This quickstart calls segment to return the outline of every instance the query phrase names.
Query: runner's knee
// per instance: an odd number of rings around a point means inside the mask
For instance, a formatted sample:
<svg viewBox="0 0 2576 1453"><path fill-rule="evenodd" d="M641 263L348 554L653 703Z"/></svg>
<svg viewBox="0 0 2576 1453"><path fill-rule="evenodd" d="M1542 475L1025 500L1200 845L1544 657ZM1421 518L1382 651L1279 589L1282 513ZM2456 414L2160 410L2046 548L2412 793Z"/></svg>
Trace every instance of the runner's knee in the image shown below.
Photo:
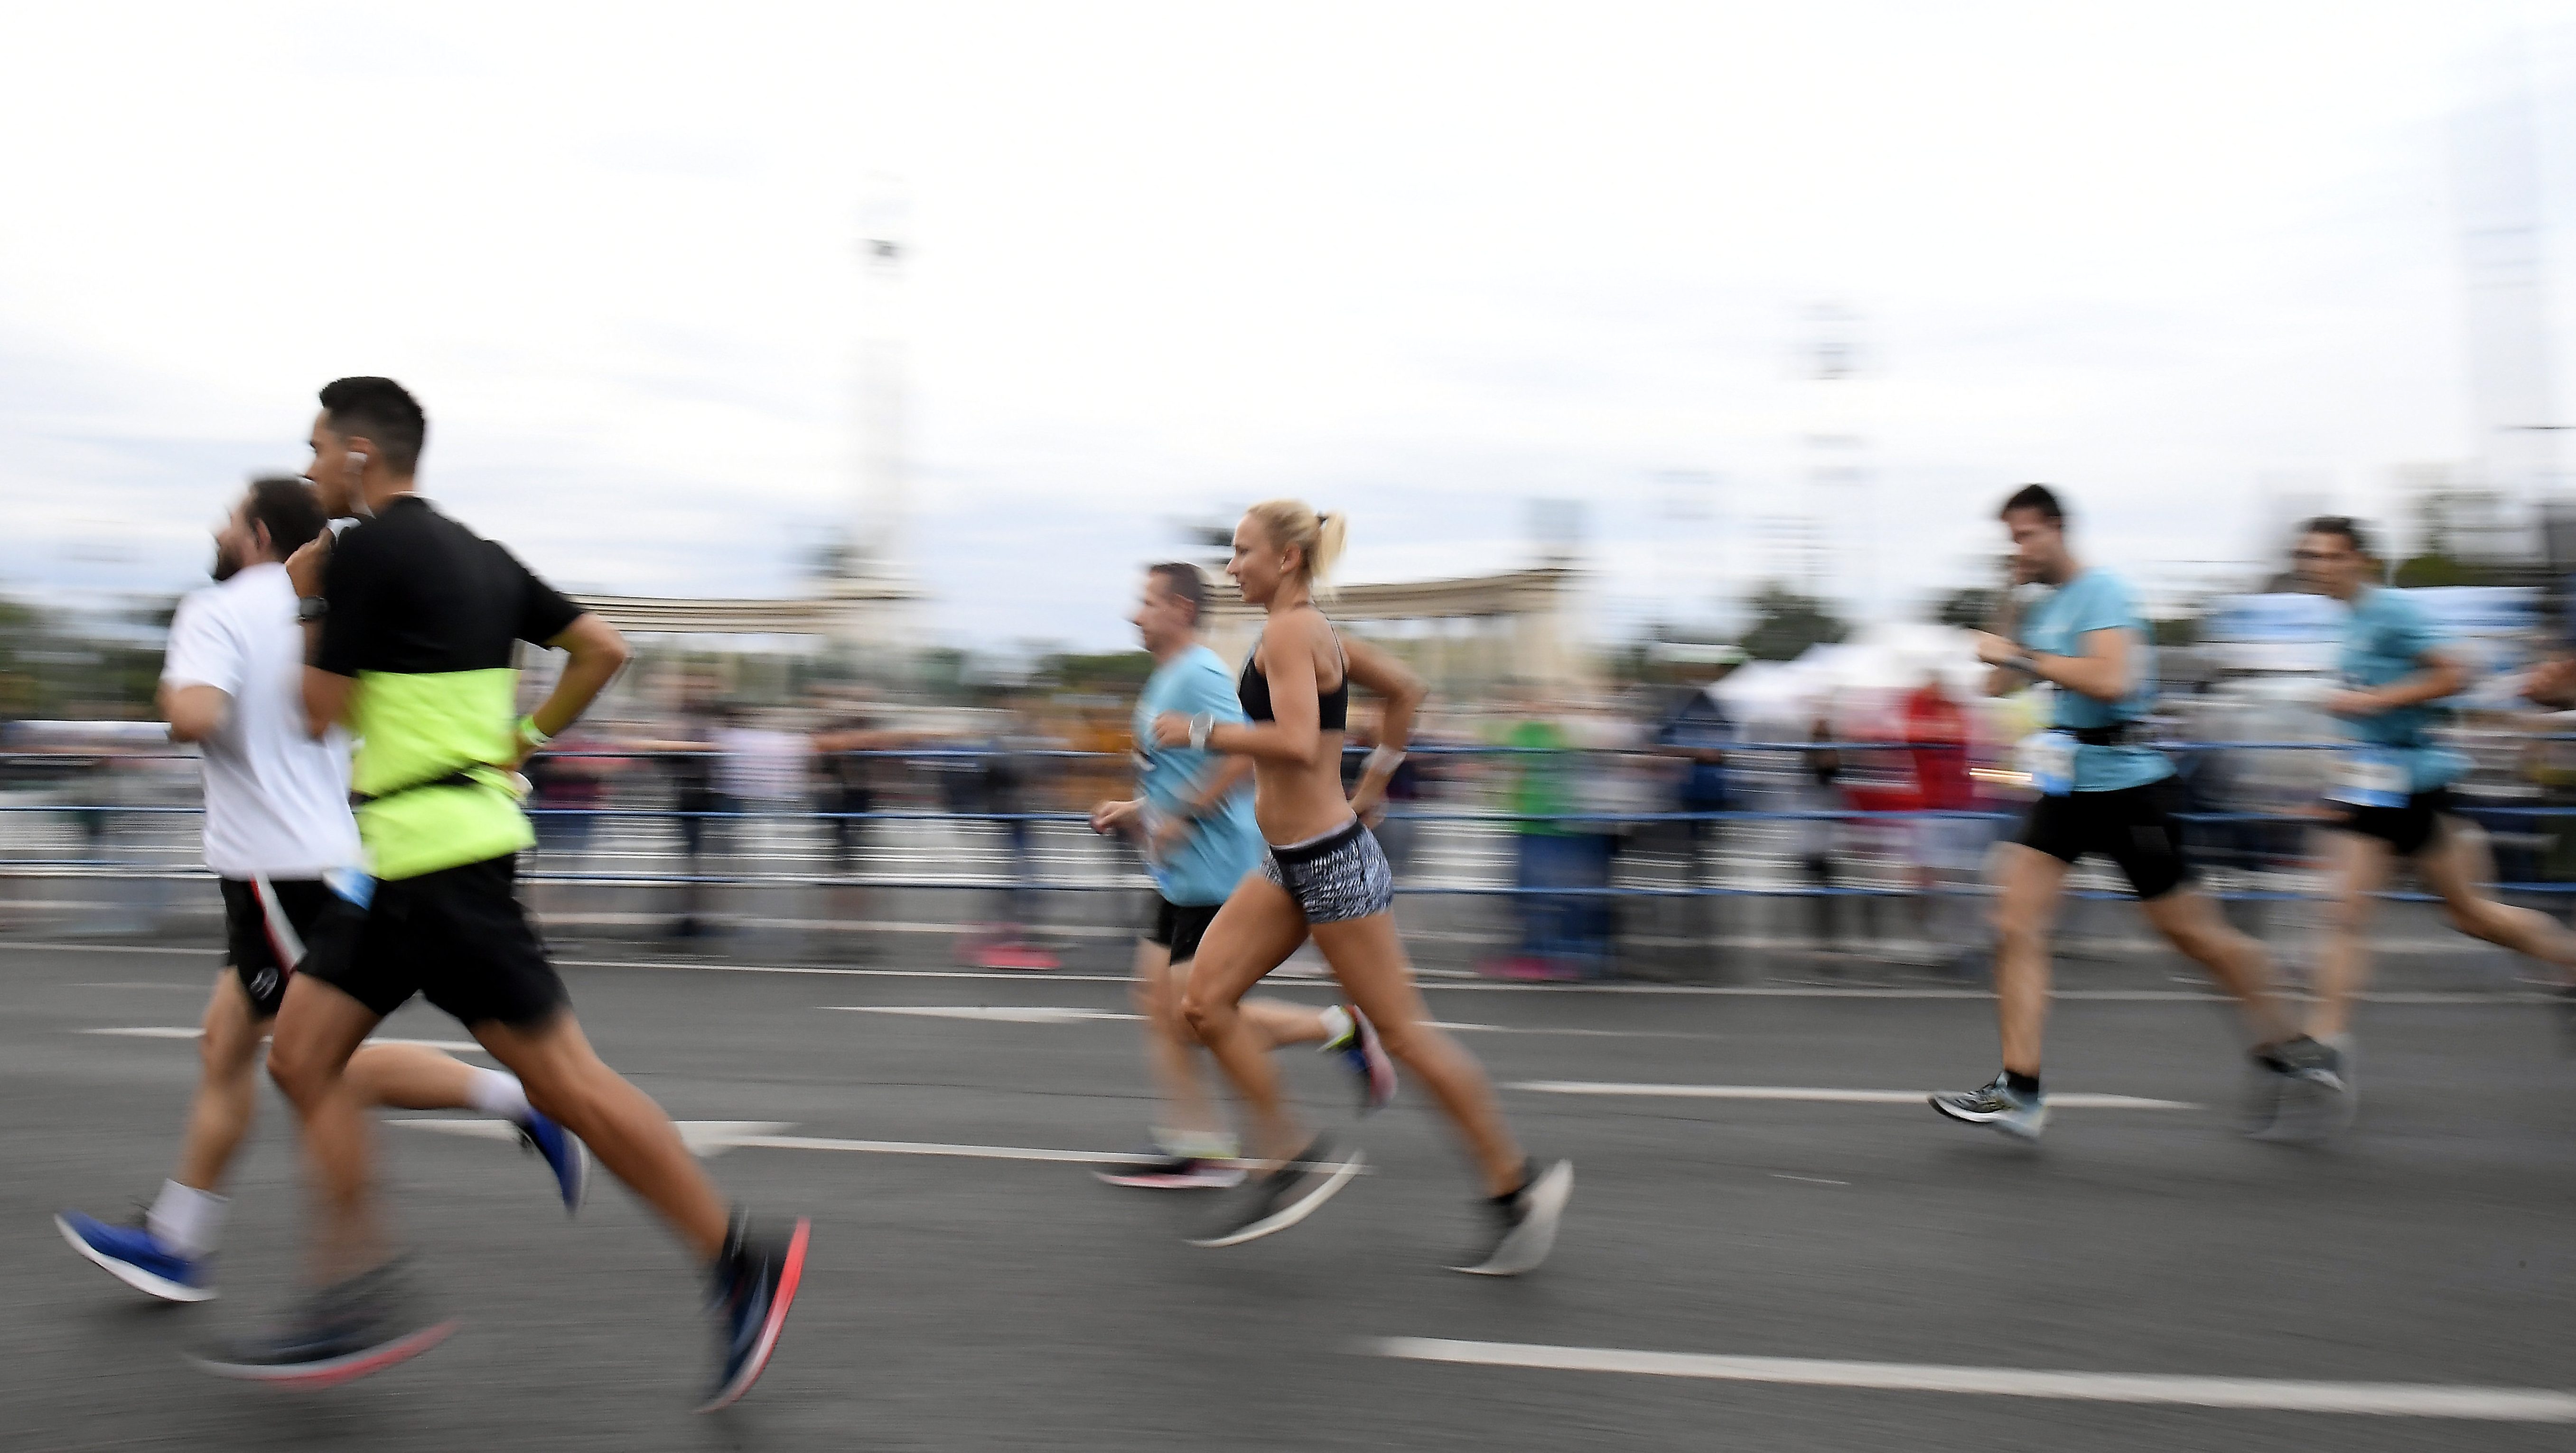
<svg viewBox="0 0 2576 1453"><path fill-rule="evenodd" d="M272 1043L268 1059L268 1071L272 1080L289 1100L301 1107L308 1107L326 1092L339 1073L339 1067L328 1063L327 1058L312 1047L295 1040L279 1039Z"/></svg>
<svg viewBox="0 0 2576 1453"><path fill-rule="evenodd" d="M1184 1028L1194 1036L1204 1038L1215 1025L1218 1013L1216 1007L1193 992L1185 992L1180 1005L1180 1017Z"/></svg>

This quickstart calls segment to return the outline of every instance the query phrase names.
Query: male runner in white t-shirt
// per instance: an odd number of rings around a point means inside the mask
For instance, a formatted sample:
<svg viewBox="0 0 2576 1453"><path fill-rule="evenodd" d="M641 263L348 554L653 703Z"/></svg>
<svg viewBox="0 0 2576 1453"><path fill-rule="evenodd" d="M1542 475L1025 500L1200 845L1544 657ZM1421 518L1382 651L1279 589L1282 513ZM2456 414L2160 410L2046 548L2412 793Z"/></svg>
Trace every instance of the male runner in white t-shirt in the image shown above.
<svg viewBox="0 0 2576 1453"><path fill-rule="evenodd" d="M364 919L371 887L348 797L348 742L337 729L318 741L305 730L300 691L307 644L282 560L325 528L324 515L305 480L260 479L238 500L216 536L215 584L187 596L173 619L158 699L174 740L199 743L204 761L205 861L220 878L230 951L202 1020L202 1072L177 1166L140 1225L116 1226L72 1210L55 1218L73 1248L128 1284L168 1301L195 1302L214 1297L210 1266L227 1200L216 1191L253 1115L258 1050L296 969L348 952ZM579 1205L587 1166L580 1143L530 1107L517 1080L421 1046L376 1044L358 1051L347 1071L372 1102L402 1108L474 1108L514 1122L554 1172L568 1210Z"/></svg>

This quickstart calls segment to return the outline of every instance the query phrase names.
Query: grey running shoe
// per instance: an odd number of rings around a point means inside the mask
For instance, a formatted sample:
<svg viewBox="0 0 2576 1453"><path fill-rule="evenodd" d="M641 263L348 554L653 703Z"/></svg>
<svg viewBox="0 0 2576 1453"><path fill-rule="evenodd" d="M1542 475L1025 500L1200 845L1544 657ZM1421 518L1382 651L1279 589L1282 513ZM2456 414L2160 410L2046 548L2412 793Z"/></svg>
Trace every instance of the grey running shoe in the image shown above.
<svg viewBox="0 0 2576 1453"><path fill-rule="evenodd" d="M2256 1138L2296 1144L2320 1144L2348 1126L2358 1108L2346 1055L2334 1046L2304 1035L2253 1052L2254 1080L2245 1118L2245 1133Z"/></svg>
<svg viewBox="0 0 2576 1453"><path fill-rule="evenodd" d="M1254 1176L1232 1195L1224 1214L1205 1236L1189 1238L1192 1245L1211 1248L1232 1246L1273 1234L1302 1220L1338 1192L1359 1169L1365 1157L1356 1149L1344 1156L1319 1136L1303 1153L1270 1172Z"/></svg>
<svg viewBox="0 0 2576 1453"><path fill-rule="evenodd" d="M1486 1202L1494 1217L1491 1240L1475 1261L1450 1268L1471 1275L1514 1276L1534 1269L1550 1254L1574 1180L1570 1161L1559 1160L1542 1171L1531 1161L1522 1188L1510 1196Z"/></svg>
<svg viewBox="0 0 2576 1453"><path fill-rule="evenodd" d="M284 1329L272 1334L236 1341L194 1359L201 1368L221 1376L295 1388L318 1388L345 1382L402 1362L434 1347L454 1330L456 1322L427 1317L410 1291L410 1279L399 1260L310 1294Z"/></svg>
<svg viewBox="0 0 2576 1453"><path fill-rule="evenodd" d="M1930 1105L1941 1114L1967 1123L1988 1125L2022 1140L2037 1141L2046 1120L2045 1095L2040 1093L2025 1094L2012 1089L2001 1073L1992 1082L1966 1092L1937 1092L1928 1097Z"/></svg>

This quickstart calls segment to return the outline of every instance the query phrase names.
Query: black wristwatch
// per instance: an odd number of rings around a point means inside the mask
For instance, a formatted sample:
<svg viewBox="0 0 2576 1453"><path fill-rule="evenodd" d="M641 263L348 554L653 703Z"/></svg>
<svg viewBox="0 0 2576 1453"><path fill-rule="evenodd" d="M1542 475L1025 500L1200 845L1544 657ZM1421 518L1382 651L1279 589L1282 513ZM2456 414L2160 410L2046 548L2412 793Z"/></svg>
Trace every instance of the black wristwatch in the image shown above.
<svg viewBox="0 0 2576 1453"><path fill-rule="evenodd" d="M310 623L321 619L328 613L328 602L326 598L318 597L298 597L296 615L299 622Z"/></svg>

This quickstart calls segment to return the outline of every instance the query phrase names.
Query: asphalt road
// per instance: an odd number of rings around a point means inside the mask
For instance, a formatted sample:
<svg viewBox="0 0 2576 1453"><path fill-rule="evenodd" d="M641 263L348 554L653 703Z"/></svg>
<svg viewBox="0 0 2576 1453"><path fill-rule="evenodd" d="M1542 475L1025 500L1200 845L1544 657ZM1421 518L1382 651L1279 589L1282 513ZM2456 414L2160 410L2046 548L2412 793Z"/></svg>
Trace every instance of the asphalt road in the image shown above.
<svg viewBox="0 0 2576 1453"><path fill-rule="evenodd" d="M538 1164L496 1141L391 1126L380 1135L400 1224L458 1335L427 1357L336 1392L283 1395L199 1376L181 1354L272 1315L288 1295L303 1212L285 1110L272 1091L236 1175L222 1299L195 1309L150 1305L71 1254L47 1219L64 1205L115 1215L165 1176L195 1064L186 1039L83 1032L191 1026L216 963L210 952L0 945L0 1256L0 1445L13 1449L529 1449L1266 1448L2228 1449L2569 1448L2576 1419L2575 1067L2539 1006L2489 994L2369 1007L2362 1121L2323 1153L2245 1142L2228 1130L2235 1034L2221 1007L2188 994L2128 993L2061 1001L2053 1025L2051 1090L2187 1103L2062 1110L2036 1151L1938 1119L1917 1101L1504 1092L1531 1150L1577 1161L1577 1194L1555 1259L1524 1280L1488 1283L1442 1271L1470 1230L1465 1171L1418 1091L1354 1130L1374 1170L1292 1232L1226 1252L1182 1245L1206 1201L1101 1186L1079 1161L894 1152L931 1146L1084 1153L1133 1149L1149 1112L1120 984L1101 978L972 976L932 969L749 971L575 962L565 972L594 1042L677 1117L739 1140L710 1163L727 1190L759 1209L814 1217L814 1262L775 1364L747 1402L710 1418L689 1413L713 1354L693 1271L629 1197L607 1184L567 1223ZM1993 1070L1990 1006L1969 994L1509 989L1456 983L1430 996L1500 1081L1911 1091L1975 1083ZM1291 1073L1319 1120L1349 1122L1349 1088L1328 1062L1304 1056ZM2295 1388L2290 1382L2520 1390L2545 1397ZM453 1023L415 1007L386 1033L458 1041ZM1633 1353L1795 1361L1641 1362ZM993 1008L1093 1011L994 1018Z"/></svg>

